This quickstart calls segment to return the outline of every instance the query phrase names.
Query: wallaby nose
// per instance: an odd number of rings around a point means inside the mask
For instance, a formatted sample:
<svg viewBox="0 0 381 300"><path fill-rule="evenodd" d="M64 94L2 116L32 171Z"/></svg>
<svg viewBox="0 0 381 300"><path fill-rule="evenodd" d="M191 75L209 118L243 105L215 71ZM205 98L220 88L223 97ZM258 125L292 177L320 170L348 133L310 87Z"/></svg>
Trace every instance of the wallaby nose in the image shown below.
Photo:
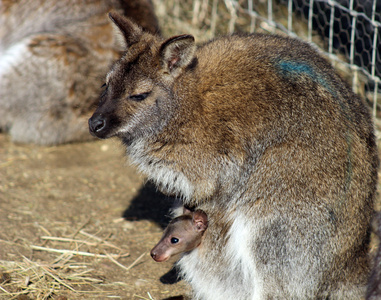
<svg viewBox="0 0 381 300"><path fill-rule="evenodd" d="M96 135L104 129L106 125L106 121L102 115L95 115L97 116L92 116L89 120L89 125L90 133Z"/></svg>
<svg viewBox="0 0 381 300"><path fill-rule="evenodd" d="M156 253L152 251L151 252L150 254L153 259L157 258L156 257Z"/></svg>

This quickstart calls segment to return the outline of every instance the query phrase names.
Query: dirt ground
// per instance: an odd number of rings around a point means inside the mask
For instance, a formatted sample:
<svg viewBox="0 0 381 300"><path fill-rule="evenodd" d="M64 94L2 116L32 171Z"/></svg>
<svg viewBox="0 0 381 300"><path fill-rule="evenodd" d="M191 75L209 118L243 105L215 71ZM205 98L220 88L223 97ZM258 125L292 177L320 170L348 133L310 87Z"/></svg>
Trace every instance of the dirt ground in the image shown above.
<svg viewBox="0 0 381 300"><path fill-rule="evenodd" d="M162 230L168 222L168 212L173 200L161 194L132 167L124 155L124 149L120 142L115 139L48 147L29 145L20 145L12 143L7 135L0 134L0 299L17 299L21 300L36 299L181 299L180 295L186 295L189 289L183 281L177 282L175 272L171 271L174 262L157 263L150 257L149 252L161 236Z"/></svg>
<svg viewBox="0 0 381 300"><path fill-rule="evenodd" d="M118 140L96 141L52 147L41 147L33 145L19 145L12 143L7 135L0 134L0 299L166 299L173 296L184 295L188 289L183 281L175 283L173 272L168 273L171 269L174 261L157 264L148 253L162 235L162 229L168 221L168 209L173 201L155 190L128 162L124 155L124 149Z"/></svg>

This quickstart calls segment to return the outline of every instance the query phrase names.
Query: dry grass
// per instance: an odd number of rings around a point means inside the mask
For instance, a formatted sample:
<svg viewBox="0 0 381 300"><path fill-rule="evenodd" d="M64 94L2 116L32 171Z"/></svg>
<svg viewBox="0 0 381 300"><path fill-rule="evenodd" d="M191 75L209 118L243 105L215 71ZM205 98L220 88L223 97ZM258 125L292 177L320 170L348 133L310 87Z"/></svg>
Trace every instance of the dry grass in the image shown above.
<svg viewBox="0 0 381 300"><path fill-rule="evenodd" d="M104 278L98 276L96 271L90 267L92 262L82 263L72 259L76 256L81 256L99 259L100 258L107 259L123 270L128 271L135 266L146 253L142 253L131 265L125 266L116 260L120 258L130 256L125 250L95 235L80 230L78 234L79 238L71 238L48 236L41 236L40 239L45 246L30 245L30 249L38 251L45 251L59 255L51 262L42 262L33 261L24 256L22 262L10 261L0 261L0 270L2 271L0 281L0 298L5 299L21 299L20 296L25 295L33 299L49 299L54 296L59 296L63 290L69 290L77 294L99 296L103 293L107 293L110 298L109 292L102 290L102 286L105 282ZM124 283L116 282L110 284L119 285ZM80 250L85 247L87 251Z"/></svg>
<svg viewBox="0 0 381 300"><path fill-rule="evenodd" d="M161 236L160 220L156 216L165 203L170 204L164 197L144 185L144 180L137 174L135 169L123 164L123 149L115 146L115 141L93 142L52 147L40 147L32 145L18 145L10 142L8 136L0 135L0 299L38 300L43 299L161 299L180 294L186 289L185 284L181 282L175 285L164 285L158 280L171 268L170 264L156 264L149 255L149 251ZM130 210L129 217L123 215Z"/></svg>

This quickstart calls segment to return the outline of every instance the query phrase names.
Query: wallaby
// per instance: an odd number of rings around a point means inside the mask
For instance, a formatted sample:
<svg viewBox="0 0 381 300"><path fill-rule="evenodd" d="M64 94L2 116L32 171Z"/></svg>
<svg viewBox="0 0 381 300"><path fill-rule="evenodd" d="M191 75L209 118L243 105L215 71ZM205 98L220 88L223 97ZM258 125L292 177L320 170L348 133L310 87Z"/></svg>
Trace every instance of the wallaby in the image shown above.
<svg viewBox="0 0 381 300"><path fill-rule="evenodd" d="M194 212L189 211L171 220L171 221L165 229L162 237L155 247L151 251L151 255L154 260L158 262L162 262L166 261L172 257L181 253L188 252L198 247L200 244L204 233L207 228L207 215L201 210L195 210Z"/></svg>
<svg viewBox="0 0 381 300"><path fill-rule="evenodd" d="M115 13L110 13L111 18L123 34L127 45L125 53L106 76L105 87L98 107L89 121L90 133L102 139L117 136L122 140L133 163L165 193L178 196L186 206L202 209L208 217L208 228L204 233L200 248L185 255L178 262L182 274L192 287L194 299L359 299L364 297L369 270L368 250L377 178L378 159L371 116L364 103L337 74L332 66L308 44L294 38L263 34L236 34L219 37L197 47L192 35L181 35L165 39L143 31L131 21Z"/></svg>
<svg viewBox="0 0 381 300"><path fill-rule="evenodd" d="M20 0L18 1L0 1L0 131L8 132L14 142L31 142L39 144L57 144L67 142L88 140L92 138L88 132L86 124L97 103L100 90L99 83L113 61L117 59L123 49L117 39L112 33L113 29L106 14L111 10L115 10L134 19L147 30L154 32L159 31L151 0L63 0Z"/></svg>

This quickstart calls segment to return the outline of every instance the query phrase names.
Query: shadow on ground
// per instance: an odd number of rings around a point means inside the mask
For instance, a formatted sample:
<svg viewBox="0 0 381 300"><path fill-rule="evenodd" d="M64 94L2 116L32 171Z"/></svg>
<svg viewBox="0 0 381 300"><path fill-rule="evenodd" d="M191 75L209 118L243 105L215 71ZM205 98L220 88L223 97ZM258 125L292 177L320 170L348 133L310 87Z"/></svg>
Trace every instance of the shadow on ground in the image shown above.
<svg viewBox="0 0 381 300"><path fill-rule="evenodd" d="M130 221L149 220L155 222L164 229L168 224L170 220L170 210L176 198L169 197L159 192L151 182L146 182L139 191L136 197L132 199L131 203L127 209L123 212L123 218ZM173 267L166 273L160 277L160 282L164 284L174 284L183 279L179 276L179 271L174 264Z"/></svg>
<svg viewBox="0 0 381 300"><path fill-rule="evenodd" d="M170 197L166 196L157 190L155 186L150 182L148 182L142 186L135 198L133 198L128 208L124 211L123 216L126 220L132 221L147 220L152 221L156 223L164 229L168 224L170 220L170 209L173 205L175 199Z"/></svg>

